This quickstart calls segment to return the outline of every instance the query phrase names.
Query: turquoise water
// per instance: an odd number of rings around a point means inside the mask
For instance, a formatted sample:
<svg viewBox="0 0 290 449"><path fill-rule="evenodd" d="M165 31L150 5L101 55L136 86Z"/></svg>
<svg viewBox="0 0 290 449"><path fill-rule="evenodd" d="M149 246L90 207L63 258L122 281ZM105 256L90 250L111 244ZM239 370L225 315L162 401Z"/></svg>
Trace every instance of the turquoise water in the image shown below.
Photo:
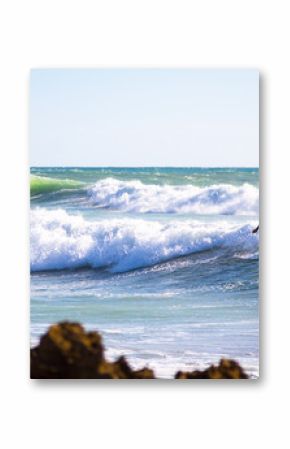
<svg viewBox="0 0 290 449"><path fill-rule="evenodd" d="M136 368L146 365L152 367L160 377L170 378L177 369L191 369L203 367L224 357L230 357L240 361L251 376L258 377L258 313L259 235L251 232L258 222L258 170L253 168L204 169L197 168L65 168L31 168L31 341L34 346L49 324L65 319L79 321L88 328L99 330L103 336L108 358L114 359L123 353Z"/></svg>

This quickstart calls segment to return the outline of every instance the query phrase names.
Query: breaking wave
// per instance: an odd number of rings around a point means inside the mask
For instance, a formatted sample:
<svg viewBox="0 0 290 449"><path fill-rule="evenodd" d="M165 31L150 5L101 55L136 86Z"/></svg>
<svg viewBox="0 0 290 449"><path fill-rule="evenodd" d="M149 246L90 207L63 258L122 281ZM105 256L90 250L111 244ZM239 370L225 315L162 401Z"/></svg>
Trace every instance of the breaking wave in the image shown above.
<svg viewBox="0 0 290 449"><path fill-rule="evenodd" d="M31 271L55 270L88 267L96 268L105 267L113 272L122 272L157 264L179 257L189 255L197 252L222 248L230 248L235 253L239 252L256 253L258 249L258 235L251 232L253 224L244 225L221 222L214 224L203 224L194 220L178 221L172 221L165 223L126 218L120 219L93 221L87 221L83 217L69 214L63 210L49 210L42 208L31 211Z"/></svg>
<svg viewBox="0 0 290 449"><path fill-rule="evenodd" d="M97 182L94 186L88 189L88 194L92 202L99 207L127 212L144 213L182 213L205 214L244 215L258 215L259 197L258 189L254 186L246 183L240 186L236 186L228 184L218 184L205 187L199 187L191 185L147 185L137 180L131 181L122 181L111 178L107 178Z"/></svg>
<svg viewBox="0 0 290 449"><path fill-rule="evenodd" d="M52 178L34 175L31 175L30 180L30 192L32 196L37 195L53 192L66 189L77 189L82 187L84 183L69 179L64 179Z"/></svg>

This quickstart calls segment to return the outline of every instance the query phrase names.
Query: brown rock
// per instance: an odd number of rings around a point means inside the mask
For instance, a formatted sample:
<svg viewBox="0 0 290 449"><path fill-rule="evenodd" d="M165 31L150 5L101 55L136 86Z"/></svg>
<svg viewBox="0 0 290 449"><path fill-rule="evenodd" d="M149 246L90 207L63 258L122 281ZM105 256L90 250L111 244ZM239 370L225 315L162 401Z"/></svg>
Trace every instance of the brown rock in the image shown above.
<svg viewBox="0 0 290 449"><path fill-rule="evenodd" d="M131 369L124 357L120 357L116 362L110 363L105 360L101 336L96 332L85 332L84 327L77 323L61 322L50 327L46 334L43 335L38 346L31 350L31 378L36 379L126 379L150 379L154 378L154 372L146 368L136 371Z"/></svg>
<svg viewBox="0 0 290 449"><path fill-rule="evenodd" d="M232 360L225 359L221 359L218 366L213 365L203 371L196 370L191 372L185 372L179 371L175 376L176 379L248 379L248 377L238 363Z"/></svg>

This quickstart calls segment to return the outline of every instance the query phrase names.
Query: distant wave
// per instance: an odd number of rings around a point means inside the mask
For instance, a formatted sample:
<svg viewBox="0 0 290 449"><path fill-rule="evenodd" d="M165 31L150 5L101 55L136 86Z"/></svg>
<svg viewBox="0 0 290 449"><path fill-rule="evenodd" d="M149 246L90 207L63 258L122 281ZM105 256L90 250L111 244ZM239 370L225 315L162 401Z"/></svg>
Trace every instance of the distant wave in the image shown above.
<svg viewBox="0 0 290 449"><path fill-rule="evenodd" d="M86 220L80 216L69 215L63 210L47 210L42 207L31 211L31 271L37 271L66 269L84 267L88 266L94 268L105 267L114 272L122 272L157 264L182 256L188 255L197 252L221 248L232 248L234 253L239 252L256 253L258 248L258 234L251 234L252 224L240 225L221 222L214 224L202 224L196 221L172 221L165 223L124 218L124 219L103 220L91 222Z"/></svg>
<svg viewBox="0 0 290 449"><path fill-rule="evenodd" d="M88 194L92 202L98 206L104 208L129 212L144 213L182 213L205 214L244 215L258 215L259 195L258 189L254 186L246 183L241 186L237 186L226 184L220 184L203 187L199 187L191 185L147 185L137 180L131 181L121 181L111 178L107 178L97 182L94 186L88 189Z"/></svg>
<svg viewBox="0 0 290 449"><path fill-rule="evenodd" d="M30 192L32 196L41 194L54 192L59 190L68 189L76 189L82 187L84 183L69 179L63 179L46 177L34 175L31 175L30 180Z"/></svg>

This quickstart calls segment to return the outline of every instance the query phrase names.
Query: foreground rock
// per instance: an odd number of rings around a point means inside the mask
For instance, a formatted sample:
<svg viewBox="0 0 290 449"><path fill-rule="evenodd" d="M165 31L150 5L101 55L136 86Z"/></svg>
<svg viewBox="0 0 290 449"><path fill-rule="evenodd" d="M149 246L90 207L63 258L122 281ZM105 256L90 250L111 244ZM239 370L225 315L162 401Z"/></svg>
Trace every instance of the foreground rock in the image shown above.
<svg viewBox="0 0 290 449"><path fill-rule="evenodd" d="M147 368L140 370L133 370L127 362L125 358L121 357L114 362L107 362L104 356L104 349L101 336L96 332L86 332L81 324L75 323L63 322L50 327L46 334L43 335L38 346L31 350L31 379L155 379L154 372ZM178 372L175 377L177 379L246 379L247 376L242 369L236 362L229 360L221 360L218 367L212 366L204 371L182 372Z"/></svg>
<svg viewBox="0 0 290 449"><path fill-rule="evenodd" d="M179 371L175 376L176 379L247 379L248 377L241 367L240 367L238 363L232 360L225 359L221 359L218 366L211 366L207 369L203 371L196 370L191 372L185 372Z"/></svg>
<svg viewBox="0 0 290 449"><path fill-rule="evenodd" d="M138 371L133 371L126 361L124 357L120 357L116 362L111 363L106 361L104 357L104 350L101 337L97 332L85 332L84 328L78 323L73 323L63 322L58 324L51 326L46 334L42 336L39 345L31 350L31 378L38 379L153 379L154 375L152 370L145 368Z"/></svg>

